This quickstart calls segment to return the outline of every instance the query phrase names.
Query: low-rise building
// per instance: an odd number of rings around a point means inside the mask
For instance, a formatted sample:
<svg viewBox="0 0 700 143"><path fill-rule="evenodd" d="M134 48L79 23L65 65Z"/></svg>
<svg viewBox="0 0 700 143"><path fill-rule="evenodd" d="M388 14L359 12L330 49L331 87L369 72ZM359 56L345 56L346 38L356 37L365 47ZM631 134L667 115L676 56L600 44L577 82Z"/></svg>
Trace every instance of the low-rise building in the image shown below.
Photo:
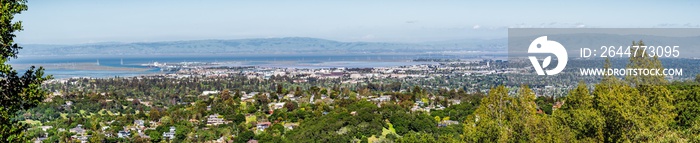
<svg viewBox="0 0 700 143"><path fill-rule="evenodd" d="M217 114L211 114L213 115L209 115L207 119L207 125L215 125L213 126L224 124L228 123L224 120L225 119L218 117L221 115Z"/></svg>
<svg viewBox="0 0 700 143"><path fill-rule="evenodd" d="M275 103L271 103L267 105L270 107L270 109L274 110L284 108L284 106L286 102L279 102Z"/></svg>
<svg viewBox="0 0 700 143"><path fill-rule="evenodd" d="M297 127L298 127L298 123L285 123L283 126L288 130L292 130Z"/></svg>
<svg viewBox="0 0 700 143"><path fill-rule="evenodd" d="M163 132L163 138L166 138L171 140L175 138L175 134L176 128L173 126L171 126L169 132Z"/></svg>
<svg viewBox="0 0 700 143"><path fill-rule="evenodd" d="M271 122L259 122L256 126L257 129L260 130L264 130L269 127L271 126Z"/></svg>
<svg viewBox="0 0 700 143"><path fill-rule="evenodd" d="M221 92L219 91L203 91L202 94L203 95L218 94Z"/></svg>
<svg viewBox="0 0 700 143"><path fill-rule="evenodd" d="M118 132L117 136L120 138L128 138L132 135L130 134L132 133L122 130Z"/></svg>
<svg viewBox="0 0 700 143"><path fill-rule="evenodd" d="M85 134L86 130L85 132L85 129L82 128L82 124L78 124L77 127L69 129L69 132L71 132L75 133L79 135L81 135Z"/></svg>
<svg viewBox="0 0 700 143"><path fill-rule="evenodd" d="M143 127L145 123L145 121L143 120L134 120L134 125L139 127Z"/></svg>
<svg viewBox="0 0 700 143"><path fill-rule="evenodd" d="M438 127L445 127L451 125L456 125L460 123L457 121L450 120L446 120L444 121L440 121L442 122L438 123Z"/></svg>

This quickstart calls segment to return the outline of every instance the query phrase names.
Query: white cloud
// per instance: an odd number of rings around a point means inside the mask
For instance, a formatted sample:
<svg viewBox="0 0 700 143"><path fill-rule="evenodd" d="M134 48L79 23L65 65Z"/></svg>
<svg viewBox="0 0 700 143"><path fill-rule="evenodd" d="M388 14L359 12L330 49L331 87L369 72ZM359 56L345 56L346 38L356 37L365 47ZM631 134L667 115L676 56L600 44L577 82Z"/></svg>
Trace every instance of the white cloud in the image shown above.
<svg viewBox="0 0 700 143"><path fill-rule="evenodd" d="M549 22L547 23L539 23L531 24L521 23L513 25L503 26L505 28L586 28L591 26L583 23L576 23L556 22Z"/></svg>
<svg viewBox="0 0 700 143"><path fill-rule="evenodd" d="M700 24L684 23L686 24L674 23L662 23L654 26L652 27L659 28L696 28L700 27Z"/></svg>
<svg viewBox="0 0 700 143"><path fill-rule="evenodd" d="M478 29L482 27L479 25L475 25L474 24L473 29Z"/></svg>
<svg viewBox="0 0 700 143"><path fill-rule="evenodd" d="M369 35L366 35L360 38L360 39L365 40L370 40L375 38L376 37L372 34L367 34Z"/></svg>

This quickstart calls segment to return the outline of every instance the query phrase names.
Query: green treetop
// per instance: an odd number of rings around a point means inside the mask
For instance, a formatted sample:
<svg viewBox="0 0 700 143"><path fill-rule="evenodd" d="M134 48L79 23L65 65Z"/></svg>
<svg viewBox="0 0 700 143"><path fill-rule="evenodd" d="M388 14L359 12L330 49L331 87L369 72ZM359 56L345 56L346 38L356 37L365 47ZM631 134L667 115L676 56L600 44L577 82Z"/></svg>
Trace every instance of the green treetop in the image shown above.
<svg viewBox="0 0 700 143"><path fill-rule="evenodd" d="M0 108L0 142L25 142L29 140L25 136L25 130L29 126L13 119L18 111L28 109L36 106L45 98L46 92L40 88L41 83L51 78L51 76L45 77L42 66L35 70L34 66L30 67L23 75L19 76L18 72L12 68L12 66L6 63L12 58L17 58L18 51L22 48L12 40L16 36L14 32L22 30L21 21L13 22L14 15L19 14L23 11L27 10L26 0L0 0L0 61L0 104L2 105Z"/></svg>

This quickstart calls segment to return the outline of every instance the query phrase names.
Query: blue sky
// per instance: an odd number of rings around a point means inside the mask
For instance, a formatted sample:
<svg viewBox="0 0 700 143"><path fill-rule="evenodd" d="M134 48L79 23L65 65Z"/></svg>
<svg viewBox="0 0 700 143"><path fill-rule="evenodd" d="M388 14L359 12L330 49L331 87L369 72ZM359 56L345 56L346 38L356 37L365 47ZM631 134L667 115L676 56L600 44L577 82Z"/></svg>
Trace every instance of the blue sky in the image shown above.
<svg viewBox="0 0 700 143"><path fill-rule="evenodd" d="M205 1L163 0L121 0L117 1L99 0L76 0L46 1L29 0L29 10L16 17L17 21L22 19L25 30L17 34L16 42L30 44L73 44L103 42L138 42L217 39L263 38L280 37L312 37L343 41L396 42L416 42L467 39L482 39L505 38L509 27L614 28L691 27L700 28L699 7L700 1L584 1L580 2L562 1L493 1L483 2L461 1L326 1L293 0L283 1L236 1L214 0Z"/></svg>

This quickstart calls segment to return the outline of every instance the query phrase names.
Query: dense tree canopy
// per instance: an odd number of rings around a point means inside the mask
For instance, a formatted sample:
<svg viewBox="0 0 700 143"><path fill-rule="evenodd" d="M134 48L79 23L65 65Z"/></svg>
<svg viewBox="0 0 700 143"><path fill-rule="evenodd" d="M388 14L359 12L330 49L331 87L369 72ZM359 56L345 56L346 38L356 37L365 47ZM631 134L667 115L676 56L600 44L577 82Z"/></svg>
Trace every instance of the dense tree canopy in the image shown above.
<svg viewBox="0 0 700 143"><path fill-rule="evenodd" d="M12 58L16 58L18 51L22 48L13 40L15 36L14 32L22 30L22 26L21 21L13 22L14 15L19 14L23 11L27 10L26 0L0 0L0 61L0 103L3 107L0 107L0 138L1 142L23 142L29 140L25 136L25 130L28 125L12 119L18 111L28 109L34 107L44 99L46 94L40 87L43 81L50 80L51 76L45 77L42 66L36 70L33 66L22 75L20 77L18 72L11 67L7 62Z"/></svg>
<svg viewBox="0 0 700 143"><path fill-rule="evenodd" d="M570 142L574 141L591 142L697 142L698 138L700 117L698 115L699 107L698 100L700 87L696 81L676 82L669 84L663 76L655 75L625 76L623 80L611 75L605 75L600 83L595 85L592 94L587 84L582 82L564 98L560 100L561 106L553 109L553 115L533 114L534 98L527 87L520 88L517 95L509 95L509 90L501 86L491 89L487 97L483 98L475 113L466 119L462 138L465 142ZM631 58L627 68L664 69L657 57L640 57ZM633 42L634 46L644 46L643 41ZM607 58L604 68L612 68Z"/></svg>

